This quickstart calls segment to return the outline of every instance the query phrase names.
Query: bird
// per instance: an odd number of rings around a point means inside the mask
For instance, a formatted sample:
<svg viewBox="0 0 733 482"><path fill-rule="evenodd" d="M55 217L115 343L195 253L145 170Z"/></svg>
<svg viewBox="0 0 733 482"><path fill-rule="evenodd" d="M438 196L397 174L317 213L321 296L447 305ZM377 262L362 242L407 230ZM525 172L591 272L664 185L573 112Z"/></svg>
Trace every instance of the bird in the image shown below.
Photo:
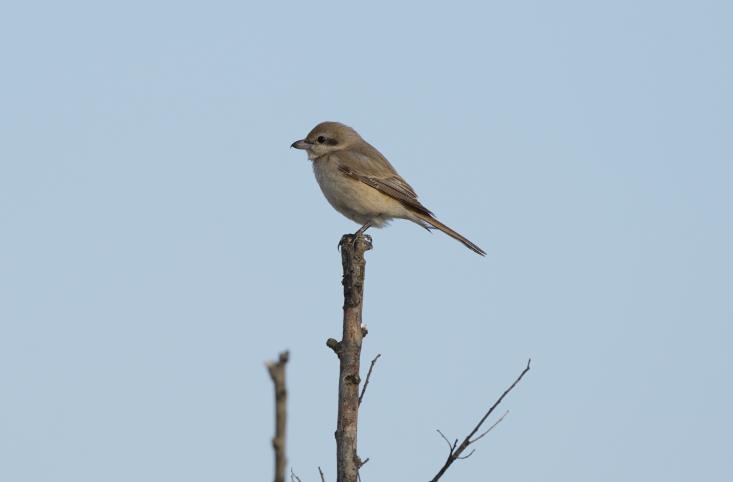
<svg viewBox="0 0 733 482"><path fill-rule="evenodd" d="M397 172L387 159L374 147L362 138L353 128L339 122L325 121L315 126L305 138L291 143L292 148L305 150L314 170L315 177L327 201L340 213L361 226L354 236L362 235L369 227L382 228L393 219L407 219L429 230L435 228L464 244L467 248L484 257L486 252L465 237L439 221L430 210L421 204L415 191Z"/></svg>

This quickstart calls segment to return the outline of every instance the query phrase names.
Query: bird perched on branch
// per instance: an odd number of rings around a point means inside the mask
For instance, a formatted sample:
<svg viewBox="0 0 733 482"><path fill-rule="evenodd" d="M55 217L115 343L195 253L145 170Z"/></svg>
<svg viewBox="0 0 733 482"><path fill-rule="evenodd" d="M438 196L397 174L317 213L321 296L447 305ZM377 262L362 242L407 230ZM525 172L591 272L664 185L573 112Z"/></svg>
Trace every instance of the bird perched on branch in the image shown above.
<svg viewBox="0 0 733 482"><path fill-rule="evenodd" d="M486 254L480 247L436 219L433 214L419 202L415 191L396 171L386 158L375 148L364 140L353 128L337 122L321 122L305 138L294 142L291 147L306 150L309 160L313 161L313 167L316 179L325 197L334 208L348 218L362 225L355 235L363 234L369 227L381 228L394 218L408 219L427 229L435 228L452 237L482 256Z"/></svg>

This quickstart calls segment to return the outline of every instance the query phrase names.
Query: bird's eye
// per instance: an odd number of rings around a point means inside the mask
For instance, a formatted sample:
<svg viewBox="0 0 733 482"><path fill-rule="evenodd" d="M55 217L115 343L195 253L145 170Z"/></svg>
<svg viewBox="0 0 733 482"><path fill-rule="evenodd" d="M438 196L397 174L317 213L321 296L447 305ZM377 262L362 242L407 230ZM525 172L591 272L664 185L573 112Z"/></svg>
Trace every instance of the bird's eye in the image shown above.
<svg viewBox="0 0 733 482"><path fill-rule="evenodd" d="M317 139L316 139L319 144L323 144L326 140L326 137L321 135L322 136L318 136Z"/></svg>

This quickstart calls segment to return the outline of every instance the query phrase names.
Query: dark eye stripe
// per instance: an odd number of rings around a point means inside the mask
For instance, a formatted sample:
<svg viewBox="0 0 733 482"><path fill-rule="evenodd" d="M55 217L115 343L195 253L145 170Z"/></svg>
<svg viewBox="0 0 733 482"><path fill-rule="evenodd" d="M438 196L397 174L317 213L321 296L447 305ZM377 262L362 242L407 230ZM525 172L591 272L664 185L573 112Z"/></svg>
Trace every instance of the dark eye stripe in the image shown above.
<svg viewBox="0 0 733 482"><path fill-rule="evenodd" d="M321 135L316 138L316 142L319 144L325 144L331 146L337 145L338 143L337 139L327 137L323 135Z"/></svg>

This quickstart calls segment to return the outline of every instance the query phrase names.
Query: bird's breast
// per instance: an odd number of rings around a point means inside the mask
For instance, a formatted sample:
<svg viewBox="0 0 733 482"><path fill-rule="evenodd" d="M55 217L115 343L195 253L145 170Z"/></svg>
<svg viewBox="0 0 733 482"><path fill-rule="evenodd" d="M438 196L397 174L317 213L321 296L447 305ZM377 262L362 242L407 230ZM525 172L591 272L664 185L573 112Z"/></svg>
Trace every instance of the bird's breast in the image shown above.
<svg viewBox="0 0 733 482"><path fill-rule="evenodd" d="M313 163L315 177L324 195L328 201L335 209L348 218L360 224L371 222L377 227L383 225L390 219L396 217L403 217L404 207L398 202L392 198L361 182L345 175L338 167L338 161L335 157L317 159Z"/></svg>

